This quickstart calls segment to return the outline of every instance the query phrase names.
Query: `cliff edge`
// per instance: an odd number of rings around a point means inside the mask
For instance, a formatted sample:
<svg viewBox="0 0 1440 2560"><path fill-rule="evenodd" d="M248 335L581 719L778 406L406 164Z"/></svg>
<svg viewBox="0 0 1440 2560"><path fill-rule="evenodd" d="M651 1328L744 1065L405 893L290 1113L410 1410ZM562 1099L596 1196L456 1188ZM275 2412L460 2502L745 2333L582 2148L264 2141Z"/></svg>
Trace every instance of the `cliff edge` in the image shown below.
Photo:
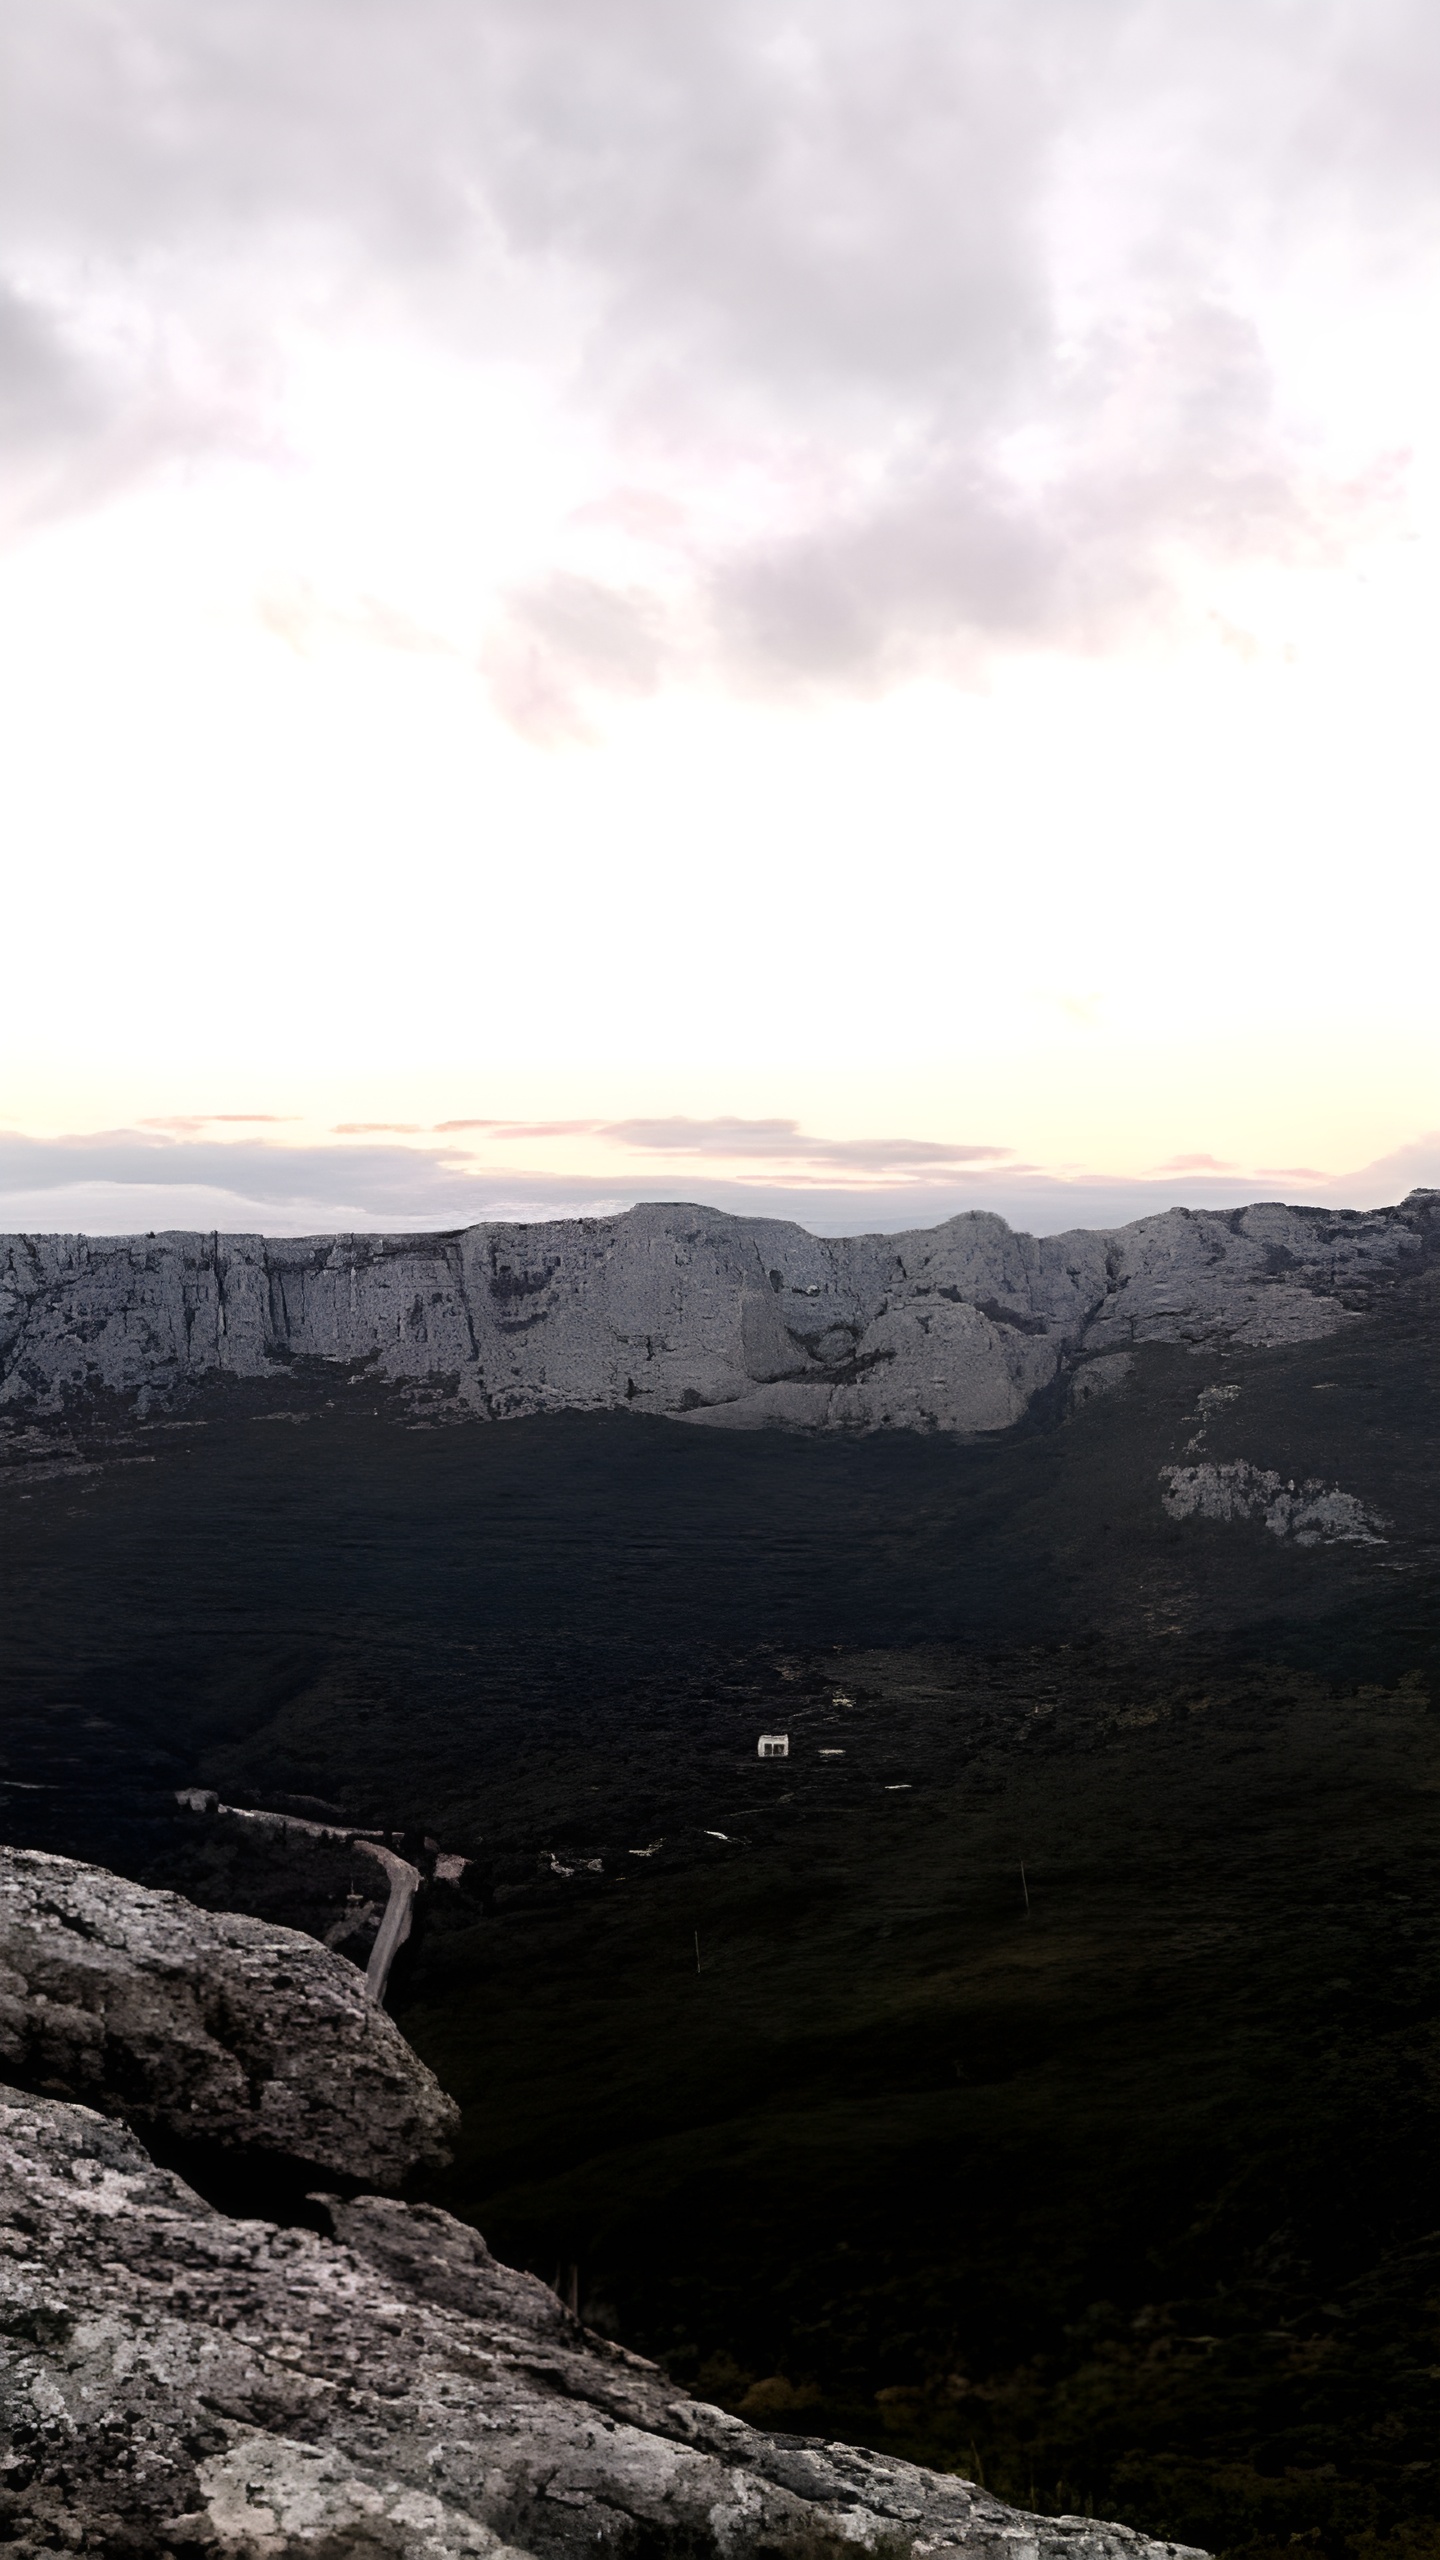
<svg viewBox="0 0 1440 2560"><path fill-rule="evenodd" d="M1182 2560L1178 2547L1084 2519L1024 2516L968 2483L852 2447L765 2434L677 2392L658 2369L583 2330L539 2280L498 2266L477 2235L437 2209L364 2200L331 2208L335 2237L223 2216L149 2159L131 2133L82 2108L0 2090L0 2531L15 2553L205 2553L233 2560L461 2560L461 2555L561 2560L684 2551L698 2560L833 2560L846 2550L898 2559L956 2552L1013 2560Z"/></svg>
<svg viewBox="0 0 1440 2560"><path fill-rule="evenodd" d="M1175 2547L1081 2516L1024 2516L966 2482L853 2447L766 2433L675 2391L660 2369L587 2330L539 2280L497 2264L478 2233L439 2209L370 2194L309 2196L317 2231L223 2214L149 2157L130 2128L183 2115L226 2144L252 2140L235 2093L240 2060L271 2144L288 2139L297 2162L331 2161L357 2179L430 2157L454 2110L389 2021L363 2008L360 1971L291 1931L200 1909L70 1861L5 1851L4 2025L0 2070L45 2074L50 2086L0 2089L0 2540L22 2560L63 2552L206 2552L233 2560L331 2560L388 2553L404 2560L588 2560L682 2550L698 2560L969 2551L996 2560L1190 2560ZM395 2128L394 2084L403 2084L424 2124ZM58 2095L81 2078L106 2115Z"/></svg>
<svg viewBox="0 0 1440 2560"><path fill-rule="evenodd" d="M910 1234L825 1239L785 1222L733 1217L704 1207L648 1204L615 1217L531 1225L480 1225L452 1234L291 1239L170 1233L141 1238L15 1237L0 1239L0 1409L43 1416L102 1395L142 1411L172 1405L209 1380L280 1380L298 1363L326 1363L340 1380L360 1373L460 1416L497 1419L557 1410L622 1408L731 1427L1005 1429L1062 1373L1089 1370L1097 1386L1134 1345L1151 1341L1262 1346L1317 1338L1355 1321L1380 1292L1440 1253L1440 1192L1416 1192L1398 1207L1363 1213L1264 1204L1227 1212L1175 1209L1112 1232L1082 1230L1034 1239L979 1211Z"/></svg>
<svg viewBox="0 0 1440 2560"><path fill-rule="evenodd" d="M365 1976L353 1964L301 1932L243 1915L203 1911L176 1893L148 1889L96 1868L37 1850L0 1848L0 2079L124 2117L148 2139L272 2155L368 2188L394 2189L412 2172L447 2164L460 2112L367 1992Z"/></svg>
<svg viewBox="0 0 1440 2560"><path fill-rule="evenodd" d="M660 2369L587 2330L537 2278L500 2266L477 2233L436 2208L369 2195L311 2197L320 2231L226 2216L152 2159L125 2124L40 2090L0 2089L0 2539L22 2560L59 2553L224 2555L226 2560L463 2560L595 2560L683 2552L701 2560L833 2560L847 2549L898 2560L958 2552L995 2560L1193 2560L1121 2526L1020 2514L970 2483L848 2445L766 2433L677 2391ZM76 1970L121 1935L125 1965L145 1971L144 1903L164 1936L146 1992L174 2002L179 2044L188 2049L193 1998L174 1959L190 1929L203 1979L218 1923L172 1895L150 1896L65 1860L21 1860L9 1993L12 2030L43 2046L54 2004L75 2009ZM159 2015L137 2009L122 1965L99 2044L90 2036L96 2093L114 2114L146 2115ZM363 2114L368 2079L343 2038L302 2063L296 2124L304 2158L316 2156L312 2112ZM272 2057L293 2047L292 1983L276 1980ZM253 1955L256 1930L284 1957L294 1934L232 1919L218 1924ZM74 2040L62 2027L54 2054L63 2075ZM241 1967L252 2001L259 1979L253 1961Z"/></svg>

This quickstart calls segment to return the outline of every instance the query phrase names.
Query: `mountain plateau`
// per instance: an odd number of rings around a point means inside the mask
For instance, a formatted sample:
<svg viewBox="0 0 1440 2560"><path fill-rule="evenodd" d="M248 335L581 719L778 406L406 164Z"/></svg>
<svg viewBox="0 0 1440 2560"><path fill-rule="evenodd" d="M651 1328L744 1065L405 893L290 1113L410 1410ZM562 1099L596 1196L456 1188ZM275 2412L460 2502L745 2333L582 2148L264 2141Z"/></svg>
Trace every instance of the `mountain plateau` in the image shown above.
<svg viewBox="0 0 1440 2560"><path fill-rule="evenodd" d="M1124 1355L1146 1342L1262 1347L1313 1341L1345 1329L1376 1296L1426 1266L1440 1239L1440 1194L1417 1191L1398 1207L1359 1213L1265 1203L1225 1213L1176 1209L1109 1233L1084 1230L1034 1239L979 1211L909 1234L822 1238L795 1225L684 1205L642 1205L614 1218L473 1227L455 1233L290 1239L174 1233L126 1238L36 1236L0 1238L0 1407L50 1414L95 1394L170 1409L205 1382L274 1380L306 1362L391 1383L429 1406L496 1420L559 1410L620 1408L737 1428L1004 1430L1062 1378L1093 1391L1122 1375Z"/></svg>

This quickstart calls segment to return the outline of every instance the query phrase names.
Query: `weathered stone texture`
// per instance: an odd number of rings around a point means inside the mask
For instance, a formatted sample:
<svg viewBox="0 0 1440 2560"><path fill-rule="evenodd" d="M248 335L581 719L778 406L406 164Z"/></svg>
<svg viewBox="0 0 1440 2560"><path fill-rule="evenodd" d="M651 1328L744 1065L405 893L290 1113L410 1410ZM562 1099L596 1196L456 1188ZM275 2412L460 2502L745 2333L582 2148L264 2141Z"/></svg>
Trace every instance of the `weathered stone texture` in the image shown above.
<svg viewBox="0 0 1440 2560"><path fill-rule="evenodd" d="M389 2019L366 1997L365 1978L353 1964L301 1933L243 1916L204 1912L174 1893L150 1891L95 1868L40 1852L5 1848L0 1849L0 2078L126 2116L143 2132L290 2158L368 2187L396 2188L411 2170L444 2162L459 2112Z"/></svg>
<svg viewBox="0 0 1440 2560"><path fill-rule="evenodd" d="M978 1211L912 1234L825 1240L793 1225L683 1205L643 1206L612 1218L476 1227L454 1234L283 1239L174 1233L145 1238L16 1237L0 1241L0 1404L54 1413L75 1395L106 1390L146 1406L203 1377L276 1378L297 1357L369 1366L380 1379L439 1389L460 1410L495 1418L568 1408L622 1407L740 1426L994 1430L1013 1422L1060 1368L1147 1341L1288 1342L1321 1336L1347 1322L1346 1298L1419 1262L1440 1219L1440 1194L1416 1194L1398 1208L1362 1214L1264 1204L1233 1212L1170 1211L1108 1234L1081 1230L1036 1240Z"/></svg>
<svg viewBox="0 0 1440 2560"><path fill-rule="evenodd" d="M1172 1519L1257 1520L1276 1538L1291 1539L1298 1546L1344 1543L1374 1545L1386 1543L1382 1515L1342 1489L1311 1478L1298 1483L1243 1461L1165 1467L1161 1471L1163 1508Z"/></svg>
<svg viewBox="0 0 1440 2560"><path fill-rule="evenodd" d="M586 2333L537 2280L497 2266L476 2234L436 2209L365 2200L334 2208L335 2238L222 2217L148 2159L130 2134L82 2108L0 2092L0 2534L20 2552L202 2552L232 2560L451 2559L451 2555L570 2560L676 2551L698 2560L833 2560L845 2550L900 2559L957 2552L1002 2560L1181 2560L1178 2551L1117 2526L1020 2514L970 2484L848 2446L769 2436L679 2393L656 2368Z"/></svg>

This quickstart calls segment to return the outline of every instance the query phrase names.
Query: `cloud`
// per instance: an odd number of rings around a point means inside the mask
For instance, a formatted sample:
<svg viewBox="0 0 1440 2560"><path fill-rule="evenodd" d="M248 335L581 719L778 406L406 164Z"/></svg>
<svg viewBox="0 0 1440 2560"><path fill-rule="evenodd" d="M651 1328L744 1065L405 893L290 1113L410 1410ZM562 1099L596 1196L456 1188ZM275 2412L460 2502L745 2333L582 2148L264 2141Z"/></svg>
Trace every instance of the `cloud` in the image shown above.
<svg viewBox="0 0 1440 2560"><path fill-rule="evenodd" d="M1369 1205L1400 1198L1413 1189L1440 1188L1440 1129L1436 1129L1365 1166L1353 1180L1358 1205Z"/></svg>
<svg viewBox="0 0 1440 2560"><path fill-rule="evenodd" d="M490 1119L450 1119L427 1129L416 1123L352 1122L335 1124L335 1136L402 1135L454 1136L481 1131L494 1143L555 1142L582 1135L634 1153L677 1156L698 1162L712 1159L736 1162L767 1160L783 1163L792 1179L805 1179L807 1171L830 1176L840 1169L892 1179L983 1164L1013 1162L1014 1150L994 1145L891 1138L830 1139L806 1134L795 1119L718 1116L706 1119L673 1115L608 1122L600 1120L511 1121Z"/></svg>
<svg viewBox="0 0 1440 2560"><path fill-rule="evenodd" d="M1157 1175L1200 1172L1207 1173L1232 1174L1239 1169L1232 1161L1218 1159L1212 1154L1200 1152L1175 1155L1152 1170Z"/></svg>
<svg viewBox="0 0 1440 2560"><path fill-rule="evenodd" d="M417 1123L353 1122L335 1124L335 1136L424 1135L451 1137L478 1131L497 1143L554 1142L582 1135L636 1152L741 1162L762 1159L780 1160L796 1175L804 1167L895 1175L1013 1160L1014 1150L990 1145L891 1138L829 1139L804 1133L795 1119L721 1116L704 1119L674 1115L607 1122L599 1119L513 1121L484 1118L447 1119L426 1128ZM146 1125L182 1127L179 1121Z"/></svg>
<svg viewBox="0 0 1440 2560"><path fill-rule="evenodd" d="M49 314L11 286L0 284L0 445L14 453L72 433L87 422L91 406L84 377Z"/></svg>
<svg viewBox="0 0 1440 2560"><path fill-rule="evenodd" d="M293 1125L296 1115L262 1113L230 1113L166 1115L143 1119L137 1124L140 1128L175 1135L194 1135L207 1128L217 1126L276 1126Z"/></svg>
<svg viewBox="0 0 1440 2560"><path fill-rule="evenodd" d="M498 1138L519 1139L547 1139L594 1133L606 1125L598 1121L586 1119L525 1122L488 1119L463 1118L443 1121L434 1125L434 1134L456 1133L473 1130L487 1130Z"/></svg>
<svg viewBox="0 0 1440 2560"><path fill-rule="evenodd" d="M1290 269L1333 233L1393 276L1419 257L1435 197L1440 38L1420 0L1335 0L1298 30L1286 0L1037 0L1020 12L976 0L736 0L724 10L680 0L340 0L233 0L221 13L181 0L60 0L0 23L1 350L14 388L3 411L25 508L88 504L178 456L282 451L281 392L296 350L336 336L435 345L464 365L518 369L592 458L590 495L536 534L531 570L501 582L477 663L506 717L542 743L583 735L590 696L642 697L673 678L862 689L923 666L962 671L994 648L1105 646L1176 612L1187 561L1292 560L1343 546L1391 502L1383 470L1336 471L1277 385L1285 332L1269 326ZM396 600L368 594L342 607L278 596L264 608L294 638L340 621L385 648L453 648Z"/></svg>
<svg viewBox="0 0 1440 2560"><path fill-rule="evenodd" d="M188 1132L184 1119L175 1121L170 1135L158 1129L120 1129L39 1139L15 1131L0 1131L0 1193L36 1195L98 1184L119 1189L193 1188L282 1209L318 1201L377 1215L463 1214L474 1194L467 1158L452 1149L306 1146L254 1139L210 1138Z"/></svg>
<svg viewBox="0 0 1440 2560"><path fill-rule="evenodd" d="M625 592L574 573L557 572L507 599L504 622L483 651L481 661L495 701L514 727L542 744L587 734L582 702L586 687L597 685L611 695L645 696L656 691L673 649L659 602L638 591Z"/></svg>
<svg viewBox="0 0 1440 2560"><path fill-rule="evenodd" d="M777 1159L793 1169L803 1166L881 1175L993 1163L1013 1157L1013 1150L996 1146L878 1138L832 1140L805 1135L795 1120L722 1117L702 1120L679 1116L657 1119L633 1119L603 1125L602 1135L636 1150L732 1160Z"/></svg>
<svg viewBox="0 0 1440 2560"><path fill-rule="evenodd" d="M487 1220L527 1222L613 1214L638 1202L687 1199L741 1216L788 1219L819 1233L891 1232L929 1226L966 1209L997 1212L1018 1230L1035 1233L1117 1226L1174 1206L1223 1209L1281 1195L1314 1206L1365 1208L1397 1201L1413 1188L1440 1186L1440 1133L1433 1133L1349 1176L1319 1178L1277 1193L1262 1175L1203 1171L1148 1177L1053 1174L1031 1164L990 1161L999 1151L939 1147L926 1143L788 1139L793 1122L674 1120L607 1125L659 1133L664 1143L636 1148L668 1160L665 1181L613 1165L594 1173L481 1164L457 1146L295 1145L262 1138L217 1140L117 1130L47 1139L0 1131L0 1231L129 1234L172 1228L287 1234L448 1230ZM721 1166L745 1161L745 1146L718 1146L714 1171L671 1173L669 1135L687 1129L749 1132L750 1168L740 1174ZM576 1124L498 1124L538 1139ZM798 1161L783 1151L798 1142L811 1151Z"/></svg>

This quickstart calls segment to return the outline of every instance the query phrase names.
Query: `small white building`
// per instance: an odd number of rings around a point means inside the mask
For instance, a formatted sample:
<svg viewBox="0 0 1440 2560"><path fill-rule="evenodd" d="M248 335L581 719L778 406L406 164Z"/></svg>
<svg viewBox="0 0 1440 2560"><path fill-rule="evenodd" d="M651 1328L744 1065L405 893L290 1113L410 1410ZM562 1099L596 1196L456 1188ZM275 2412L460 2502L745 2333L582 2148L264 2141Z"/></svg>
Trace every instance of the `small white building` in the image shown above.
<svg viewBox="0 0 1440 2560"><path fill-rule="evenodd" d="M758 1737L757 1756L762 1759L784 1758L789 1756L790 1744L788 1734L762 1734Z"/></svg>

